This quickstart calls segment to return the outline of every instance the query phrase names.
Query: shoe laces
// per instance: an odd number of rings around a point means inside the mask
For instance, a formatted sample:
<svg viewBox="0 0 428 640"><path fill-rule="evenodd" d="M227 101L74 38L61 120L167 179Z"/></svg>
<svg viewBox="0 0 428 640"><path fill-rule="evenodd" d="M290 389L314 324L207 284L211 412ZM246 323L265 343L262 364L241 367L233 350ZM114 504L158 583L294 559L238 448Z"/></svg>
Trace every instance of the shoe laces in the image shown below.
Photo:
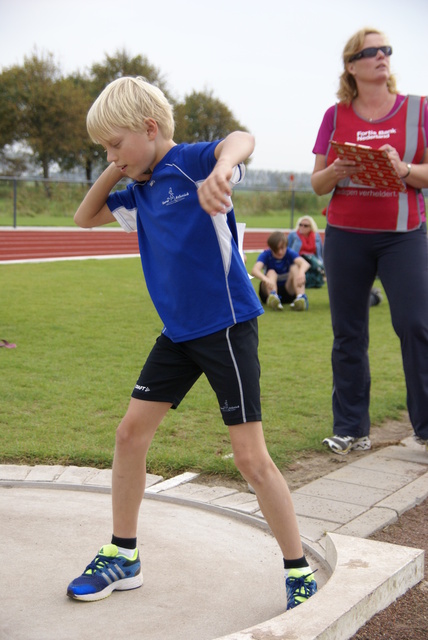
<svg viewBox="0 0 428 640"><path fill-rule="evenodd" d="M291 589L291 595L294 600L300 603L301 601L296 598L301 598L305 599L309 598L312 594L309 584L310 581L306 582L308 578L313 576L318 569L315 570L307 574L302 574L300 577L290 576L287 577L287 582Z"/></svg>
<svg viewBox="0 0 428 640"><path fill-rule="evenodd" d="M114 558L99 553L89 565L85 568L84 574L94 574L102 570L110 564Z"/></svg>

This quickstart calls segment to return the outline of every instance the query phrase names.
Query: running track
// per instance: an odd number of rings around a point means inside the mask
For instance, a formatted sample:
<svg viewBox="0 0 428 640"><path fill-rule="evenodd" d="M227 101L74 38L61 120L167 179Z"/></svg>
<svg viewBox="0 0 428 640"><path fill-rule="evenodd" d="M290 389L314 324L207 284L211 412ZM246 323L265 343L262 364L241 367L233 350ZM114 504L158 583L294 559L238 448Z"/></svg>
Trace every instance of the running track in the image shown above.
<svg viewBox="0 0 428 640"><path fill-rule="evenodd" d="M120 256L139 255L137 233L127 233L119 229L98 229L84 230L76 228L66 229L7 229L0 230L0 263L28 260L34 261L64 259L78 259L84 257L109 256ZM267 247L267 238L272 230L266 229L247 229L244 236L244 251L261 251Z"/></svg>

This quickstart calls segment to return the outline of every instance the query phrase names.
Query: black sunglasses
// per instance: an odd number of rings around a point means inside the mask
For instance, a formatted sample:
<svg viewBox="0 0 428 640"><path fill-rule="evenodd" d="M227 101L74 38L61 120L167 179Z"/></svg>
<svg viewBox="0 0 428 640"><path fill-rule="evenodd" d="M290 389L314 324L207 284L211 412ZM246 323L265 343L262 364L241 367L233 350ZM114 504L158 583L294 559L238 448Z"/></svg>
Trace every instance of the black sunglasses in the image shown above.
<svg viewBox="0 0 428 640"><path fill-rule="evenodd" d="M379 47L370 47L366 48L355 54L349 58L349 62L350 62L364 58L371 58L376 57L378 51L382 51L385 56L391 56L393 51L391 46L383 46Z"/></svg>

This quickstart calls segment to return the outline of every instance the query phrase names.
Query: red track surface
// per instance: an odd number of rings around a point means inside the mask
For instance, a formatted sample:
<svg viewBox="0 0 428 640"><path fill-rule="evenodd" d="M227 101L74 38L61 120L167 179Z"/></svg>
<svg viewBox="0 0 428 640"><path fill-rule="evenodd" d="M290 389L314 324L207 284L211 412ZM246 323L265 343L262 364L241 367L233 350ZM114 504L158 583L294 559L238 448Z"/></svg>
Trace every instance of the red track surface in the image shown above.
<svg viewBox="0 0 428 640"><path fill-rule="evenodd" d="M67 258L89 256L138 254L138 242L136 233L127 233L121 230L102 230L98 229L88 230L73 229L69 230L29 230L21 228L10 230L0 230L0 262L14 260ZM244 242L244 250L262 250L267 247L267 238L272 230L256 231L249 229L245 231Z"/></svg>

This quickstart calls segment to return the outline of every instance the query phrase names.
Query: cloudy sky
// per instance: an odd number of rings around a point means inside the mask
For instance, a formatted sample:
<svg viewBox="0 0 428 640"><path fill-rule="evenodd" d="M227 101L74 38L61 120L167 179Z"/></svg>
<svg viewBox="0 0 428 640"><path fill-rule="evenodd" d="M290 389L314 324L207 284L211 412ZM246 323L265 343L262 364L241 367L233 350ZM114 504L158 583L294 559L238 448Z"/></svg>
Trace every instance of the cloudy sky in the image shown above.
<svg viewBox="0 0 428 640"><path fill-rule="evenodd" d="M83 71L95 63L104 61L106 55L124 49L132 56L142 54L159 70L173 95L180 100L193 91L209 91L228 106L236 118L257 137L252 167L259 169L302 172L311 171L313 166L312 148L324 112L335 100L343 46L354 32L364 26L372 26L386 33L394 49L391 66L398 79L398 87L402 93L428 94L427 28L428 20L428 0L360 0L354 3L340 0L161 0L148 3L132 0L0 0L0 70L21 63L36 50L40 54L51 53L65 75L78 70Z"/></svg>

